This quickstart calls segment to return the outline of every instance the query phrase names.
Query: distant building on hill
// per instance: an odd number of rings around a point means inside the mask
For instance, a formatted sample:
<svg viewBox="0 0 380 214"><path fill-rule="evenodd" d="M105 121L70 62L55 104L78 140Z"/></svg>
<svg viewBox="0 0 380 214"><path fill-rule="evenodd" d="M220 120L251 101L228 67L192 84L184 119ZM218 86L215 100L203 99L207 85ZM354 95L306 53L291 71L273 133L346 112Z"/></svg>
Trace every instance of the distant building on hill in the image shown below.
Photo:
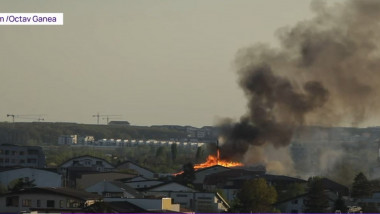
<svg viewBox="0 0 380 214"><path fill-rule="evenodd" d="M77 144L78 139L77 135L61 135L63 136L59 136L58 140L58 144L63 145L68 145Z"/></svg>
<svg viewBox="0 0 380 214"><path fill-rule="evenodd" d="M45 168L46 164L45 155L41 147L37 146L22 146L11 144L1 144L0 147L0 167L8 167L19 166L26 167L41 168Z"/></svg>
<svg viewBox="0 0 380 214"><path fill-rule="evenodd" d="M131 124L127 121L111 121L107 124L110 125L126 126L129 126Z"/></svg>

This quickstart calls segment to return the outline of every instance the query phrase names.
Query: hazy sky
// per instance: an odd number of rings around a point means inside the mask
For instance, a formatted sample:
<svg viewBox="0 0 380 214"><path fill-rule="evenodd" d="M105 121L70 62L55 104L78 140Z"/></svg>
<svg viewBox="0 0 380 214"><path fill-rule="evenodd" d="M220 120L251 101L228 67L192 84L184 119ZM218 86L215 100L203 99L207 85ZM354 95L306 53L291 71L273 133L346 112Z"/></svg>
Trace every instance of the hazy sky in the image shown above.
<svg viewBox="0 0 380 214"><path fill-rule="evenodd" d="M5 115L45 114L45 121L57 121L87 123L97 123L92 114L121 114L120 120L127 120L136 125L172 124L200 126L213 125L218 118L239 118L245 111L246 101L241 90L238 86L233 61L238 50L260 42L276 45L275 32L280 27L293 25L312 16L309 7L311 1L299 0L239 0L235 1L227 0L175 0L147 1L143 0L125 1L18 1L10 0L0 2L1 12L64 12L64 26L0 26L0 97L1 101L0 114L0 121L12 121ZM19 119L15 121L31 121Z"/></svg>

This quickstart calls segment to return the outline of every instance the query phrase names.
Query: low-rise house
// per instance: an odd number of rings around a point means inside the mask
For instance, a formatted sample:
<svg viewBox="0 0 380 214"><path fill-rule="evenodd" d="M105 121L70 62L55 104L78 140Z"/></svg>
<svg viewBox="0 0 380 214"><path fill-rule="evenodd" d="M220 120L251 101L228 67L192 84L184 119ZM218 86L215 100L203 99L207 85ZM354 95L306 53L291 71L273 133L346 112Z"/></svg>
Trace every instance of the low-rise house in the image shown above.
<svg viewBox="0 0 380 214"><path fill-rule="evenodd" d="M376 192L372 194L372 197L356 199L358 200L355 201L356 205L357 205L361 207L373 207L380 211L380 192Z"/></svg>
<svg viewBox="0 0 380 214"><path fill-rule="evenodd" d="M59 173L63 175L63 180L64 186L72 187L76 187L76 179L80 177L83 173L96 172L109 172L115 169L115 168L112 164L105 160L101 158L95 157L89 155L85 155L83 156L75 157L68 160L61 164L57 167Z"/></svg>
<svg viewBox="0 0 380 214"><path fill-rule="evenodd" d="M42 169L32 168L24 167L26 168L12 168L0 170L0 185L4 186L8 186L11 183L17 180L21 179L25 182L33 181L33 184L38 187L60 187L62 186L62 182L61 175L53 171L47 170L46 168Z"/></svg>
<svg viewBox="0 0 380 214"><path fill-rule="evenodd" d="M281 201L277 202L276 204L276 208L280 210L281 212L286 213L303 213L305 209L305 202L307 198L308 194L301 194L301 195Z"/></svg>
<svg viewBox="0 0 380 214"><path fill-rule="evenodd" d="M348 188L331 180L326 178L322 178L322 185L329 203L329 209L332 210L334 206L335 201L340 197L346 197L350 194ZM281 212L286 213L304 213L306 208L306 204L305 201L307 200L309 193L305 193L307 194L302 194L292 198L277 202L276 206Z"/></svg>
<svg viewBox="0 0 380 214"><path fill-rule="evenodd" d="M117 165L116 168L119 170L132 170L136 172L137 174L149 179L151 179L155 178L155 173L149 169L148 169L130 161L126 161Z"/></svg>
<svg viewBox="0 0 380 214"><path fill-rule="evenodd" d="M169 183L158 184L160 185L153 186L144 190L147 196L148 195L163 196L167 196L167 194L166 193L175 191L176 192L195 192L195 190L189 187L183 185L176 182L167 182Z"/></svg>
<svg viewBox="0 0 380 214"><path fill-rule="evenodd" d="M206 176L216 173L223 172L221 171L226 171L230 170L230 168L218 165L216 165L209 167L200 169L195 171L194 176L195 176L195 180L193 182L196 187L200 189L201 188L203 187L203 184Z"/></svg>
<svg viewBox="0 0 380 214"><path fill-rule="evenodd" d="M215 212L223 212L228 211L229 205L219 194L212 192L199 192L189 187L179 184L175 182L168 182L170 183L161 184L150 188L145 190L144 193L147 197L151 196L156 197L168 197L172 198L174 203L177 203L181 205L181 207L189 209L198 212L208 213Z"/></svg>
<svg viewBox="0 0 380 214"><path fill-rule="evenodd" d="M114 198L106 198L103 200L107 203L111 202L115 203L116 202L127 202L150 212L168 213L169 212L179 212L180 210L180 205L178 204L173 204L172 199L170 198L118 198L120 199Z"/></svg>
<svg viewBox="0 0 380 214"><path fill-rule="evenodd" d="M36 187L32 188L29 188L1 195L0 198L0 212L11 212L15 213L36 211L41 212L80 212L84 208L93 204L96 202L101 200L98 195L92 194L85 192L72 189L64 188L45 188Z"/></svg>
<svg viewBox="0 0 380 214"><path fill-rule="evenodd" d="M308 199L309 194L307 192L306 194L302 194L292 198L277 202L274 206L281 211L283 213L305 213L306 207L306 202ZM325 193L328 200L329 206L328 210L332 210L334 206L335 202L338 198L339 197L329 190L325 190Z"/></svg>
<svg viewBox="0 0 380 214"><path fill-rule="evenodd" d="M75 183L78 188L82 188L84 189L97 183L103 181L115 181L121 179L126 179L131 178L136 176L137 175L132 174L117 172L90 172L86 173L83 173L78 176L75 181Z"/></svg>
<svg viewBox="0 0 380 214"><path fill-rule="evenodd" d="M95 204L92 205L85 208L83 212L90 213L139 213L148 213L148 211L144 209L126 201L110 201L106 202L103 202Z"/></svg>
<svg viewBox="0 0 380 214"><path fill-rule="evenodd" d="M166 182L155 179L148 179L140 175L130 178L117 179L117 181L119 181L133 188L138 190L141 189L145 189L165 183Z"/></svg>
<svg viewBox="0 0 380 214"><path fill-rule="evenodd" d="M86 188L85 190L88 192L100 195L105 198L142 198L143 196L141 193L130 187L129 186L117 181L102 181Z"/></svg>
<svg viewBox="0 0 380 214"><path fill-rule="evenodd" d="M104 159L88 155L84 155L84 156L75 157L68 160L64 162L58 166L58 170L63 173L65 172L67 168L83 167L90 168L94 171L103 172L111 171L115 168L112 164L105 160Z"/></svg>
<svg viewBox="0 0 380 214"><path fill-rule="evenodd" d="M128 182L143 181L150 180L140 175L138 175L130 178L118 179L118 180L124 183Z"/></svg>

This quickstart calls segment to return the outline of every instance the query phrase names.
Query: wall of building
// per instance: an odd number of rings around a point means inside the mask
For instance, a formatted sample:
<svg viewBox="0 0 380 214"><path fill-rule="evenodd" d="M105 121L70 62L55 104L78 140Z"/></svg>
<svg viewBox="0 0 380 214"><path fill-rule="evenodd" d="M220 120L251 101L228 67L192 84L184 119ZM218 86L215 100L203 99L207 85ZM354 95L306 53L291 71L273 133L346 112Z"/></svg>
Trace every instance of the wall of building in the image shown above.
<svg viewBox="0 0 380 214"><path fill-rule="evenodd" d="M141 167L131 162L127 162L122 164L117 167L119 169L131 169L135 171L140 175L146 178L152 179L153 177L154 179L154 172L151 171Z"/></svg>
<svg viewBox="0 0 380 214"><path fill-rule="evenodd" d="M125 184L135 189L138 188L148 188L153 186L158 185L163 183L163 181L153 180L148 180L146 181L140 181L130 182L126 182Z"/></svg>
<svg viewBox="0 0 380 214"><path fill-rule="evenodd" d="M13 195L4 195L0 197L0 212L20 212L24 211L29 212L31 207L32 208L40 208L61 209L70 209L74 210L79 209L75 207L71 207L67 206L69 201L70 200L74 200L74 202L84 202L73 198L58 195L54 194L48 194L44 193L46 194L20 194L18 200L18 205L16 206L7 206L7 197L11 197ZM48 201L54 201L54 206L52 207L48 207L47 205ZM25 206L23 203L24 200L30 200L30 205ZM40 202L39 201L40 206L38 206L38 199Z"/></svg>
<svg viewBox="0 0 380 214"><path fill-rule="evenodd" d="M14 169L0 172L0 184L4 186L8 186L11 182L21 178L25 180L23 181L30 180L28 181L34 180L34 184L38 187L61 187L62 185L62 179L60 174L52 172L45 170L30 168L21 168L17 169Z"/></svg>
<svg viewBox="0 0 380 214"><path fill-rule="evenodd" d="M1 146L0 144L0 167L22 166L26 167L43 168L46 166L45 154L43 152L42 148L37 146L30 146L6 145L2 144Z"/></svg>

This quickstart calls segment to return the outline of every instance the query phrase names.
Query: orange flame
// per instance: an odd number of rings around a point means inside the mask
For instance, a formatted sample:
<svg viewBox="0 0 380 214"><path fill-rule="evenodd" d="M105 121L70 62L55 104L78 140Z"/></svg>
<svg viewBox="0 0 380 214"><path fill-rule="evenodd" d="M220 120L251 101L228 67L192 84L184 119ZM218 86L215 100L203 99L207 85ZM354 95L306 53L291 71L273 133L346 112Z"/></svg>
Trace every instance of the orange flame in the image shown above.
<svg viewBox="0 0 380 214"><path fill-rule="evenodd" d="M197 170L199 169L213 166L218 165L226 167L234 167L243 166L243 164L239 162L230 161L224 160L219 159L220 155L219 151L218 149L217 156L211 155L208 156L206 161L204 163L196 164L194 165L194 169Z"/></svg>
<svg viewBox="0 0 380 214"><path fill-rule="evenodd" d="M196 164L194 166L194 170L196 170L213 166L218 165L226 167L234 167L243 166L243 163L231 161L223 160L220 159L220 152L218 148L216 156L214 155L209 155L204 163ZM183 173L183 171L180 172L172 175L176 175L175 176Z"/></svg>

